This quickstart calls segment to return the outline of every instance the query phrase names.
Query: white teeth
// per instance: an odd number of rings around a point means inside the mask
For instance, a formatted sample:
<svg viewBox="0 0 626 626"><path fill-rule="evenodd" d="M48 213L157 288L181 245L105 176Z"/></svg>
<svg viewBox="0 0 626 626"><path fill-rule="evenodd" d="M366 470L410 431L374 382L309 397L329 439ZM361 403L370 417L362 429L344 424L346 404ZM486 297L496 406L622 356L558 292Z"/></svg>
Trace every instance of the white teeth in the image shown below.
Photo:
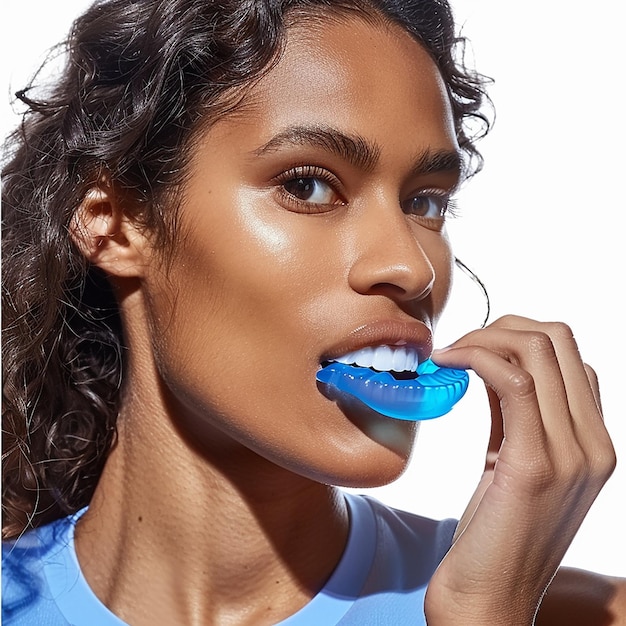
<svg viewBox="0 0 626 626"><path fill-rule="evenodd" d="M408 365L407 356L407 352L405 348L401 348L393 351L392 356L392 371L405 371L406 365Z"/></svg>
<svg viewBox="0 0 626 626"><path fill-rule="evenodd" d="M409 371L416 371L419 360L416 350L403 346L399 347L383 345L376 347L368 347L337 357L332 360L348 365L355 364L361 367L371 367L379 371L394 371L398 372Z"/></svg>
<svg viewBox="0 0 626 626"><path fill-rule="evenodd" d="M369 347L362 350L357 351L352 354L353 360L352 362L362 367L370 367L374 357L374 348Z"/></svg>
<svg viewBox="0 0 626 626"><path fill-rule="evenodd" d="M380 346L374 350L374 355L371 367L380 371L389 371L393 369L393 359L394 355L392 349L388 346Z"/></svg>

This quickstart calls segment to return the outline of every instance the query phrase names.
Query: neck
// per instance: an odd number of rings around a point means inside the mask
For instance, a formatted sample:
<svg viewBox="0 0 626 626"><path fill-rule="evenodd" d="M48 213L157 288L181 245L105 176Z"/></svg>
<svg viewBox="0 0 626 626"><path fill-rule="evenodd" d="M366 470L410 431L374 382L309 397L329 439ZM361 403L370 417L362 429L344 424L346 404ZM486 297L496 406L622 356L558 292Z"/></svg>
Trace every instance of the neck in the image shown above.
<svg viewBox="0 0 626 626"><path fill-rule="evenodd" d="M198 449L175 427L157 393L128 393L118 427L118 441L108 460L89 509L76 530L76 548L84 575L98 597L116 614L131 624L271 624L299 610L323 585L338 562L346 542L348 525L344 499L332 488L307 479L272 464L241 445L225 444L227 437L216 433L212 450Z"/></svg>

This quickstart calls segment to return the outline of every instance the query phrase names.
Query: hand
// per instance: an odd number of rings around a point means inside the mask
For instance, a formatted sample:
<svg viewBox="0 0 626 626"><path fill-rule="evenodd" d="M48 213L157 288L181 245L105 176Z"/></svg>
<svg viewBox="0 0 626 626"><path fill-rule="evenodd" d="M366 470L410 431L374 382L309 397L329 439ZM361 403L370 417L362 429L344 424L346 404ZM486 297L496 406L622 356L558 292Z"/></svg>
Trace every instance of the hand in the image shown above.
<svg viewBox="0 0 626 626"><path fill-rule="evenodd" d="M484 474L460 522L453 546L431 580L426 599L426 613L429 624L532 625L543 594L587 512L615 466L615 453L603 423L597 379L593 370L582 362L571 330L564 324L539 322L507 315L486 328L469 333L445 350L434 352L433 359L438 365L471 369L485 381L492 415L492 426Z"/></svg>

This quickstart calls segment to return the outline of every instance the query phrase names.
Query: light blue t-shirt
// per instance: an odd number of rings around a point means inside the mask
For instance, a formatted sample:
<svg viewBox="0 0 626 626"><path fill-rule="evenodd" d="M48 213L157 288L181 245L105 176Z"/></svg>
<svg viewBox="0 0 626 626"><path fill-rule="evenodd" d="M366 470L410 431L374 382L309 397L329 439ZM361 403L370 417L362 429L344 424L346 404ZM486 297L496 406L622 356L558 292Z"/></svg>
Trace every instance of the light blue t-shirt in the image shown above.
<svg viewBox="0 0 626 626"><path fill-rule="evenodd" d="M348 541L340 562L322 590L302 609L282 622L279 626L382 626L405 625L417 626L425 624L424 597L428 581L450 546L456 524L455 520L436 521L392 509L369 497L344 494L348 503L350 526ZM93 594L81 572L74 548L74 531L76 523L84 511L80 512L24 534L19 540L3 543L2 582L2 625L10 626L126 626L124 622L111 613Z"/></svg>

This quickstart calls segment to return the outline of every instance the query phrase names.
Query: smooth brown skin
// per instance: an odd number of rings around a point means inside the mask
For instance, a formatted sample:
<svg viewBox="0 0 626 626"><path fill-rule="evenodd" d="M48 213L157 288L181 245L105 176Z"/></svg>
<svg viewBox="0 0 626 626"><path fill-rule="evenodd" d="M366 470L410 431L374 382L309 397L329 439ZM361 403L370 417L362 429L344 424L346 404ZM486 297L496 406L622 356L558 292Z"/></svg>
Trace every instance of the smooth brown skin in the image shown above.
<svg viewBox="0 0 626 626"><path fill-rule="evenodd" d="M181 236L168 266L107 184L89 193L74 222L74 237L86 256L110 274L118 293L129 344L129 364L117 446L111 454L89 510L77 528L76 546L81 566L95 593L112 611L134 626L168 624L272 624L296 612L319 590L339 560L348 530L345 503L331 484L370 486L391 481L407 467L417 427L353 407L341 409L319 391L314 378L321 359L360 347L409 340L426 356L432 349L432 331L448 297L452 257L442 218L408 212L413 197L443 198L453 192L460 174L451 164L457 147L447 96L435 66L422 48L401 30L354 19L292 29L282 61L248 92L242 107L204 132L196 147L180 216ZM458 539L430 583L426 607L429 624L531 624L542 594L591 503L614 467L614 453L602 422L596 380L586 372L566 327L510 317L465 337L435 359L442 364L473 368L490 388L494 426L486 473L461 523ZM369 145L369 161L351 159L312 138L311 129L334 129ZM596 610L625 618L626 600L616 581L597 577ZM314 204L290 195L283 185L294 178L293 167L297 176L319 177ZM557 577L545 602L551 617L537 623L563 624L558 617L567 589ZM448 167L425 172L425 156L445 153Z"/></svg>
<svg viewBox="0 0 626 626"><path fill-rule="evenodd" d="M562 323L540 323L509 315L460 339L450 349L435 352L434 359L441 365L471 368L486 381L492 410L492 429L483 478L460 522L456 542L430 583L427 602L439 607L447 600L460 606L458 619L450 619L449 608L431 624L531 624L537 606L535 601L550 582L564 554L595 497L614 468L615 454L603 424L597 378L592 369L582 363L571 329ZM539 624L623 624L626 620L626 579L610 579L582 571L564 570L552 583ZM482 587L484 594L476 603L484 606L474 614L465 613L466 594L480 595ZM493 585L493 565L497 558L500 551L501 569L497 586ZM584 589L586 611L572 611L573 601L580 601ZM488 532L491 541L474 550ZM471 582L459 578L471 568ZM490 623L474 617L492 615Z"/></svg>

